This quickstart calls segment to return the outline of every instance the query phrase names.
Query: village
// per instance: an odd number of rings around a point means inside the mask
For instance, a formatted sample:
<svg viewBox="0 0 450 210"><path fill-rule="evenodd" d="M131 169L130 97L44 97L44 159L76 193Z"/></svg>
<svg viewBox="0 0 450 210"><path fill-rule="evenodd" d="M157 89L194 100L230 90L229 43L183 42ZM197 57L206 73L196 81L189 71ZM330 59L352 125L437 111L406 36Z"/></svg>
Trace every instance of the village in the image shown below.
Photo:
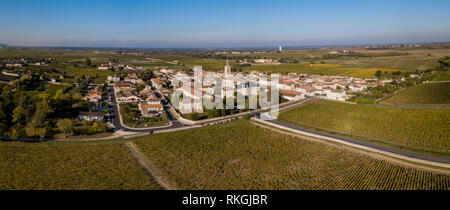
<svg viewBox="0 0 450 210"><path fill-rule="evenodd" d="M114 72L107 77L103 84L98 82L94 83L94 79L90 76L79 78L75 76L75 86L84 88L82 101L89 102L87 110L79 112L78 119L97 122L108 122L112 126L114 104L118 103L117 113L126 124L135 127L167 126L169 122L166 109L175 108L179 115L196 121L197 117L191 116L206 112L204 104L197 102L206 99L213 101L224 101L228 98L243 98L247 100L253 96L257 96L262 93L266 94L273 88L277 89L280 97L276 102L298 101L309 97L313 97L337 101L351 101L355 96L375 87L390 84L397 80L389 78L377 79L378 78L365 79L342 76L288 73L279 75L277 83L271 84L271 76L256 70L244 72L234 72L227 61L223 71L212 71L204 70L199 66L190 67L193 70L185 69L177 69L161 66L149 71L133 62L134 65L126 64L114 59L108 63L95 66L99 72ZM16 80L26 77L28 73L18 73L14 71L28 65L37 65L46 66L56 61L50 58L39 61L22 59L7 62L0 76L2 82L12 84ZM229 115L243 110L248 111L251 107L238 107L236 103L233 111L227 110L219 114L215 114L209 117ZM47 80L47 84L59 84L64 76L45 78L41 75L41 80ZM272 63L278 61L269 59L257 59L252 61L253 64ZM179 93L180 101L174 106L172 99L173 93ZM194 76L199 69L202 73L200 80ZM112 90L114 98L108 94L108 89ZM419 77L412 73L409 77ZM153 62L153 58L148 58L149 62ZM263 76L267 76L267 80L262 80ZM398 80L405 81L405 77ZM79 63L75 65L84 66Z"/></svg>
<svg viewBox="0 0 450 210"><path fill-rule="evenodd" d="M261 90L268 92L272 87L270 81L256 80L250 81L245 78L249 77L256 78L263 74L257 71L253 71L249 73L237 73L231 72L231 67L227 64L222 72L202 71L202 83L198 86L195 85L194 71L201 70L201 66L195 66L193 71L189 72L181 70L169 69L161 69L153 71L154 76L149 83L144 82L136 71L130 71L122 81L119 76L108 76L108 82L114 85L117 102L121 104L128 103L133 103L138 104L142 116L158 116L163 110L163 106L160 98L156 97L155 91L160 92L165 98L170 100L172 94L176 91L180 92L183 98L178 105L178 110L181 114L200 113L204 112L204 106L195 103L197 99L207 98L214 101L215 97L222 99L230 97L235 98L238 93L246 98L250 97L250 86L258 87L263 85L266 88ZM352 93L364 91L369 87L373 87L393 81L391 80L362 79L340 76L326 76L290 73L286 75L280 75L279 80L276 86L283 101L295 101L303 99L306 97L317 97L330 100L345 101L352 97ZM217 85L217 79L222 81L221 87L219 92L214 92ZM184 85L187 83L191 84L188 86ZM175 84L175 80L180 82Z"/></svg>

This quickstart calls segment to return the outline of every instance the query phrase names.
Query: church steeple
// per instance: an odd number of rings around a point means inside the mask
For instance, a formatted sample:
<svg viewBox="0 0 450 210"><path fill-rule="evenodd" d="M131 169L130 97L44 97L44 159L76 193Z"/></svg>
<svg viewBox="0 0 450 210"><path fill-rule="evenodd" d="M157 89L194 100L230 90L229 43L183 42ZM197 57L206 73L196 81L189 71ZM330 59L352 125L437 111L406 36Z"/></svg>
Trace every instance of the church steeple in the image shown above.
<svg viewBox="0 0 450 210"><path fill-rule="evenodd" d="M229 72L231 72L231 69L229 65L228 59L227 58L226 64L224 68L225 77L227 77Z"/></svg>

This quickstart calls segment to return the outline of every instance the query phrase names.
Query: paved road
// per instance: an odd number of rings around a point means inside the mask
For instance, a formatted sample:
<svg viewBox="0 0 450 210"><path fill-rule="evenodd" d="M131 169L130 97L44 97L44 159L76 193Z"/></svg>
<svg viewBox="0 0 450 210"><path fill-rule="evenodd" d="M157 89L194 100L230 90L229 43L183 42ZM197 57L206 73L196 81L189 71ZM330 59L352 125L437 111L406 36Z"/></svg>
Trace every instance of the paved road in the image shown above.
<svg viewBox="0 0 450 210"><path fill-rule="evenodd" d="M114 88L108 88L108 96L111 97L112 112L111 115L112 119L112 123L117 129L121 129L125 131L142 132L146 132L153 131L170 129L184 127L185 125L183 124L174 116L172 114L168 109L169 109L167 104L164 105L164 109L168 116L168 117L172 124L170 127L157 128L139 129L130 129L123 126L120 121L118 107L113 89Z"/></svg>
<svg viewBox="0 0 450 210"><path fill-rule="evenodd" d="M156 128L140 129L133 129L125 127L121 124L119 117L118 108L115 97L114 91L112 87L108 87L108 94L111 98L112 110L112 123L117 129L121 129L124 131L141 132L160 131L184 127L188 128L190 127L194 128L202 125L214 123L230 119L237 118L238 116L229 115L224 117L226 118L224 119L211 120L203 123L199 123L195 125L191 125L185 124L179 121L176 116L170 110L170 104L164 104L164 109L168 117L172 124L171 126L165 127ZM279 105L279 110L282 110L304 102L305 100L301 100L293 103L285 103ZM250 116L255 116L265 111L259 110L255 110ZM156 93L158 97L163 98L157 91Z"/></svg>
<svg viewBox="0 0 450 210"><path fill-rule="evenodd" d="M388 152L404 156L423 160L431 161L441 163L450 164L450 158L441 157L422 154L407 151L399 149L392 148L375 144L370 143L351 139L337 136L325 133L310 130L285 123L276 120L272 120L268 122L270 122L282 126L312 134L328 137L333 138L351 143L372 148L387 152Z"/></svg>
<svg viewBox="0 0 450 210"><path fill-rule="evenodd" d="M270 122L286 127L313 134L336 139L363 146L395 154L413 158L440 163L450 164L450 158L440 157L406 151L404 150L392 148L370 143L342 137L336 136L329 134L310 130L285 123L275 120L271 120ZM164 108L167 114L169 119L173 124L169 127L160 128L138 129L131 129L123 127L118 116L118 109L114 95L112 89L111 89L109 94L112 98L113 112L113 117L112 122L115 127L121 129L125 131L142 132L156 131L161 130L166 130L175 128L188 127L196 127L203 124L192 125L188 125L181 122L173 115L169 109L170 104L164 104ZM288 104L280 104L278 109L282 110L296 105L304 102L307 100L302 100L294 103ZM264 111L256 111L251 114L251 116L257 116ZM219 119L217 120L210 121L203 123L206 124L215 123L224 119ZM226 119L236 118L232 116Z"/></svg>

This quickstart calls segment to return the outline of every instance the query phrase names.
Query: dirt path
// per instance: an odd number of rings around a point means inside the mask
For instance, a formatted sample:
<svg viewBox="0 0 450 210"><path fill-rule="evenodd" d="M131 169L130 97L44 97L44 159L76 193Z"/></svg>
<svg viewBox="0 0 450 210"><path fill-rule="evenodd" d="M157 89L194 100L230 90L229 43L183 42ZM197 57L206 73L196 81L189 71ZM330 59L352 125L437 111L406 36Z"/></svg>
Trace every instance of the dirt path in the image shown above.
<svg viewBox="0 0 450 210"><path fill-rule="evenodd" d="M123 145L128 149L129 152L138 162L146 171L163 189L168 190L177 190L178 188L176 185L166 178L163 174L156 166L152 164L150 160L143 154L140 151L133 142L127 142Z"/></svg>

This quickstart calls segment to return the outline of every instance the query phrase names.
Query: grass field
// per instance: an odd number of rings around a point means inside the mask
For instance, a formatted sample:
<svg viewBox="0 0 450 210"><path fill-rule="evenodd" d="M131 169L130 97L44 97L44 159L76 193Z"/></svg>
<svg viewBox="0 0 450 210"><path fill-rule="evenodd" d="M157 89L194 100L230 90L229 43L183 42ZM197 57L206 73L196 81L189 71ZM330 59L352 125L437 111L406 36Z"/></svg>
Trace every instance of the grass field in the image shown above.
<svg viewBox="0 0 450 210"><path fill-rule="evenodd" d="M226 64L226 60L212 59L205 59L195 58L186 57L179 59L180 64L183 64L187 66L202 66L202 69L208 71L220 71L224 69L224 65ZM234 63L234 61L229 61L229 63L230 65Z"/></svg>
<svg viewBox="0 0 450 210"><path fill-rule="evenodd" d="M338 59L326 60L326 63L335 64L341 65L342 67L357 68L375 68L398 69L407 71L424 70L437 66L437 62L439 58L450 55L450 49L437 49L433 50L413 50L397 51L407 53L410 55L397 56L375 57L361 57L357 59L347 57Z"/></svg>
<svg viewBox="0 0 450 210"><path fill-rule="evenodd" d="M395 69L377 68L350 68L349 70L353 71L352 72L342 75L345 76L359 78L374 78L375 73L379 70L383 72L387 72L386 71L390 73L397 71L401 71L403 70Z"/></svg>
<svg viewBox="0 0 450 210"><path fill-rule="evenodd" d="M29 144L31 143L10 143L0 142L0 179L0 189L50 189L54 190L71 189L77 190L86 189L160 189L158 185L137 165L135 161L120 144L116 142L110 143L58 143L54 142Z"/></svg>
<svg viewBox="0 0 450 210"><path fill-rule="evenodd" d="M321 129L353 136L366 138L375 142L391 144L413 149L424 150L447 153L450 152L450 110L413 110L393 108L369 105L360 105L329 101L320 101L310 103L286 112L280 113L279 120L296 125Z"/></svg>
<svg viewBox="0 0 450 210"><path fill-rule="evenodd" d="M440 82L438 83L426 83L403 90L381 102L383 104L401 105L404 104L450 104L450 82Z"/></svg>
<svg viewBox="0 0 450 210"><path fill-rule="evenodd" d="M107 76L111 75L115 75L118 73L108 70L98 70L97 68L85 67L78 67L68 66L64 69L62 69L62 71L66 71L69 76L81 76L81 75L93 77L93 82L99 84L97 83L102 84L107 78Z"/></svg>
<svg viewBox="0 0 450 210"><path fill-rule="evenodd" d="M249 67L244 68L244 70L249 71L257 70L258 71L270 73L286 73L293 72L297 73L316 74L334 75L341 74L352 70L341 69L339 65L323 64L313 64L313 65L302 63L297 64L281 64L277 65L273 64L259 64L253 65Z"/></svg>
<svg viewBox="0 0 450 210"><path fill-rule="evenodd" d="M68 85L52 84L46 84L46 88L45 92L46 92L50 95L52 96L56 94L55 93L60 89L63 89L67 87L68 87Z"/></svg>
<svg viewBox="0 0 450 210"><path fill-rule="evenodd" d="M124 124L131 127L136 128L155 127L164 126L168 125L169 121L168 117L166 113L164 113L159 117L142 117L137 120L134 118L137 118L142 115L139 109L137 104L121 104L120 107L120 111L123 121Z"/></svg>
<svg viewBox="0 0 450 210"><path fill-rule="evenodd" d="M441 75L437 80L438 81L450 81L450 71L447 71Z"/></svg>
<svg viewBox="0 0 450 210"><path fill-rule="evenodd" d="M146 155L172 180L183 189L450 189L450 176L423 171L393 164L386 161L372 158L366 155L352 152L332 146L303 140L258 127L245 121L235 121L235 122L170 133L152 135L138 138L134 141Z"/></svg>

